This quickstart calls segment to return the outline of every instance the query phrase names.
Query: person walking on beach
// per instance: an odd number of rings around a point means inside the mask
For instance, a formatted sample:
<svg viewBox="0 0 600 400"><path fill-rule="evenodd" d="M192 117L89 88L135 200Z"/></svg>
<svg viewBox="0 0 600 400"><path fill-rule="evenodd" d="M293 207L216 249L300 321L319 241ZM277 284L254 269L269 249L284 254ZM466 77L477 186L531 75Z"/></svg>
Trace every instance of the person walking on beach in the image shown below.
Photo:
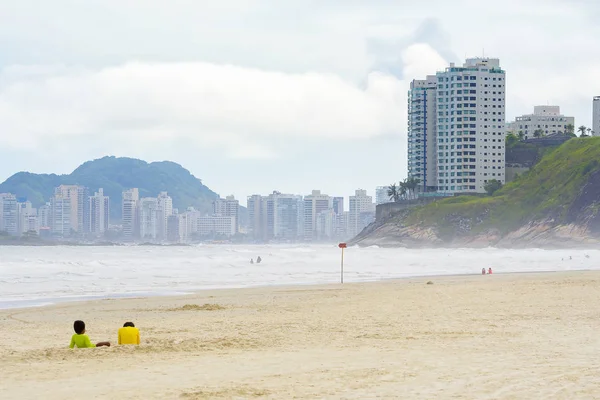
<svg viewBox="0 0 600 400"><path fill-rule="evenodd" d="M482 275L485 275L486 273L486 272L485 268L482 268Z"/></svg>
<svg viewBox="0 0 600 400"><path fill-rule="evenodd" d="M80 320L76 320L74 323L74 329L75 333L72 337L69 347L72 348L76 347L79 348L89 348L107 346L105 347L110 347L110 342L99 342L95 344L91 343L89 336L85 334L86 331L84 322Z"/></svg>

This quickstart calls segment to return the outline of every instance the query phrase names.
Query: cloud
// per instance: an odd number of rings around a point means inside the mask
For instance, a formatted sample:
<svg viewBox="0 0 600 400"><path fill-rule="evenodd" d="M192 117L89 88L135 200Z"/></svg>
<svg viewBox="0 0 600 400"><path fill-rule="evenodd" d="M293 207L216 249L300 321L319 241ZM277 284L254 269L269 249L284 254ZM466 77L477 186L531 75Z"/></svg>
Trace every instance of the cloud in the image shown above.
<svg viewBox="0 0 600 400"><path fill-rule="evenodd" d="M61 66L11 67L0 73L0 127L12 134L0 136L0 144L17 148L43 147L47 141L82 137L109 139L138 146L159 146L166 140L183 139L195 144L223 148L229 157L273 157L275 147L287 138L310 138L342 140L361 139L405 131L407 83L390 75L371 71L362 87L333 74L321 73L297 74L199 62L177 63L154 63L132 62L123 65L98 69L69 69ZM420 44L409 47L403 54L404 67L409 74L424 73L426 68L444 61L428 45Z"/></svg>

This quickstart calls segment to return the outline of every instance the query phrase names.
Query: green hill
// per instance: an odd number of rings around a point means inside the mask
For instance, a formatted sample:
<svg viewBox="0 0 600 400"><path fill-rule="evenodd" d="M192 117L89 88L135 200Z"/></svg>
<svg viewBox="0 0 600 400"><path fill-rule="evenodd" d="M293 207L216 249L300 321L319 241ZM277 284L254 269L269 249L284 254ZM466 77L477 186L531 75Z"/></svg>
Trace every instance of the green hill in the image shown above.
<svg viewBox="0 0 600 400"><path fill-rule="evenodd" d="M174 207L183 210L189 206L193 206L202 211L209 212L212 208L212 201L219 196L202 184L201 180L195 177L187 170L178 164L169 161L147 163L141 160L129 158L104 157L96 160L85 162L70 174L66 175L46 174L34 174L26 172L20 172L12 176L0 185L0 192L10 192L17 196L26 198L38 207L48 200L54 192L54 188L62 184L75 184L84 186L90 189L91 194L99 188L103 188L105 195L109 195L111 202L111 219L117 220L121 219L121 201L122 191L134 187L139 188L140 197L156 197L160 191L167 191L172 198Z"/></svg>
<svg viewBox="0 0 600 400"><path fill-rule="evenodd" d="M489 239L491 245L508 237L515 241L518 233L520 238L540 237L553 229L568 226L571 233L558 232L568 238L576 235L593 237L600 236L600 138L574 138L546 154L532 169L490 196L460 196L442 200L423 206L397 213L386 221L377 221L375 225L354 240L357 244L376 244L377 239L410 240L424 237L448 243L463 238L483 238L482 243Z"/></svg>

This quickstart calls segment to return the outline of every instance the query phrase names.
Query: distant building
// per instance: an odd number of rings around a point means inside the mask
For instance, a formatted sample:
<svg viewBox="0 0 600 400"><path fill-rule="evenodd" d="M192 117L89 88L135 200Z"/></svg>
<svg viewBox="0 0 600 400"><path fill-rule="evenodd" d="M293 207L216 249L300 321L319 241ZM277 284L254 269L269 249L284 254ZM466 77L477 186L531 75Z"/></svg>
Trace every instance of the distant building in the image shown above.
<svg viewBox="0 0 600 400"><path fill-rule="evenodd" d="M140 238L143 240L156 240L159 236L159 227L162 227L161 222L162 214L159 210L159 199L155 198L143 198L139 200L139 226Z"/></svg>
<svg viewBox="0 0 600 400"><path fill-rule="evenodd" d="M392 201L388 195L388 186L379 186L377 187L376 188L376 205L388 203Z"/></svg>
<svg viewBox="0 0 600 400"><path fill-rule="evenodd" d="M170 242L175 243L179 242L180 236L180 226L179 222L180 222L178 214L172 214L167 219L167 240Z"/></svg>
<svg viewBox="0 0 600 400"><path fill-rule="evenodd" d="M87 232L97 236L105 235L103 234L108 231L109 223L110 204L109 197L104 195L103 189L101 188L92 196L88 197L89 218L87 220L88 225Z"/></svg>
<svg viewBox="0 0 600 400"><path fill-rule="evenodd" d="M234 196L228 196L224 199L221 198L213 201L213 214L216 216L220 216L235 217L235 231L239 233L239 201L234 198Z"/></svg>
<svg viewBox="0 0 600 400"><path fill-rule="evenodd" d="M71 224L70 228L72 232L80 233L84 233L84 212L86 208L86 190L84 187L76 185L61 185L55 189L55 196L60 196L61 198L69 200L70 214L69 219Z"/></svg>
<svg viewBox="0 0 600 400"><path fill-rule="evenodd" d="M172 199L167 192L160 192L157 198L158 203L157 216L157 238L162 240L166 240L168 235L167 232L168 228L167 226L169 217L174 214L173 209L173 204Z"/></svg>
<svg viewBox="0 0 600 400"><path fill-rule="evenodd" d="M29 232L34 232L38 234L39 230L38 226L37 209L33 208L31 202L26 201L18 203L18 235L23 235Z"/></svg>
<svg viewBox="0 0 600 400"><path fill-rule="evenodd" d="M131 240L136 238L138 234L138 214L139 192L137 188L134 188L123 191L122 196L122 235L125 240Z"/></svg>
<svg viewBox="0 0 600 400"><path fill-rule="evenodd" d="M318 237L317 226L317 218L320 213L328 211L329 209L333 209L333 205L332 198L326 194L322 194L319 190L313 190L312 194L304 197L303 226L303 239L310 241L315 239Z"/></svg>
<svg viewBox="0 0 600 400"><path fill-rule="evenodd" d="M342 197L334 197L333 200L333 208L334 212L338 215L342 215L344 212L344 198Z"/></svg>
<svg viewBox="0 0 600 400"><path fill-rule="evenodd" d="M231 216L203 216L198 219L198 234L201 236L221 236L230 237L236 235L235 217Z"/></svg>
<svg viewBox="0 0 600 400"><path fill-rule="evenodd" d="M289 194L285 194L275 191L267 196L254 195L247 198L247 202L250 221L250 231L254 239L262 241L279 240L291 241L296 240L303 231L303 205L302 196Z"/></svg>
<svg viewBox="0 0 600 400"><path fill-rule="evenodd" d="M8 193L0 193L0 231L5 232L11 235L15 236L19 236L18 217L18 208L17 201L16 197L12 194Z"/></svg>
<svg viewBox="0 0 600 400"><path fill-rule="evenodd" d="M65 196L59 192L51 197L50 208L50 223L51 233L53 236L66 237L70 237L72 230L72 224L71 219L73 214L72 211L71 200L70 196Z"/></svg>
<svg viewBox="0 0 600 400"><path fill-rule="evenodd" d="M38 225L40 229L43 228L50 228L50 220L51 204L52 203L48 202L47 203L40 207L39 206L38 213Z"/></svg>
<svg viewBox="0 0 600 400"><path fill-rule="evenodd" d="M600 96L595 96L593 99L593 109L592 122L593 136L600 136Z"/></svg>
<svg viewBox="0 0 600 400"><path fill-rule="evenodd" d="M249 234L256 240L261 240L264 236L264 229L262 225L261 213L262 207L262 196L257 194L247 197L247 207L249 222Z"/></svg>
<svg viewBox="0 0 600 400"><path fill-rule="evenodd" d="M566 133L569 125L575 133L576 126L574 126L575 122L574 117L565 116L561 114L559 106L535 106L533 114L529 114L516 117L515 121L507 123L507 132L518 135L522 133L525 139L531 139L535 137L535 132L539 130L543 136L547 136L559 133Z"/></svg>
<svg viewBox="0 0 600 400"><path fill-rule="evenodd" d="M366 227L364 213L372 213L374 216L375 210L375 205L373 204L372 197L367 195L367 191L359 189L355 191L355 195L349 197L349 212L347 232L348 237L354 237Z"/></svg>
<svg viewBox="0 0 600 400"><path fill-rule="evenodd" d="M316 227L317 235L316 239L320 241L329 241L335 238L336 230L337 226L337 215L333 209L334 208L329 209L321 212L317 215L317 223Z"/></svg>
<svg viewBox="0 0 600 400"><path fill-rule="evenodd" d="M435 191L437 187L437 137L438 137L436 124L437 120L437 107L436 92L438 79L431 74L424 80L413 80L410 85L408 100L408 177L419 179L420 184L416 191ZM376 203L381 204L379 198ZM466 97L467 101L471 97Z"/></svg>

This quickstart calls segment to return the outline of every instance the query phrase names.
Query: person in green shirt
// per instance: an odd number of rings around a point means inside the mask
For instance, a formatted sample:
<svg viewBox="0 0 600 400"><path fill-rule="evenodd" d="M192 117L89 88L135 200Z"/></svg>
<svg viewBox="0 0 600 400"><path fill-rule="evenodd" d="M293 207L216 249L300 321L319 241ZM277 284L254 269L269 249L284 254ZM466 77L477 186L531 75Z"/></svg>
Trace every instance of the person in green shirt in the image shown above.
<svg viewBox="0 0 600 400"><path fill-rule="evenodd" d="M79 319L74 322L74 329L75 333L72 337L69 347L72 348L76 347L79 348L85 348L98 347L105 346L110 347L110 342L101 342L94 344L90 342L89 336L85 334L85 323Z"/></svg>

